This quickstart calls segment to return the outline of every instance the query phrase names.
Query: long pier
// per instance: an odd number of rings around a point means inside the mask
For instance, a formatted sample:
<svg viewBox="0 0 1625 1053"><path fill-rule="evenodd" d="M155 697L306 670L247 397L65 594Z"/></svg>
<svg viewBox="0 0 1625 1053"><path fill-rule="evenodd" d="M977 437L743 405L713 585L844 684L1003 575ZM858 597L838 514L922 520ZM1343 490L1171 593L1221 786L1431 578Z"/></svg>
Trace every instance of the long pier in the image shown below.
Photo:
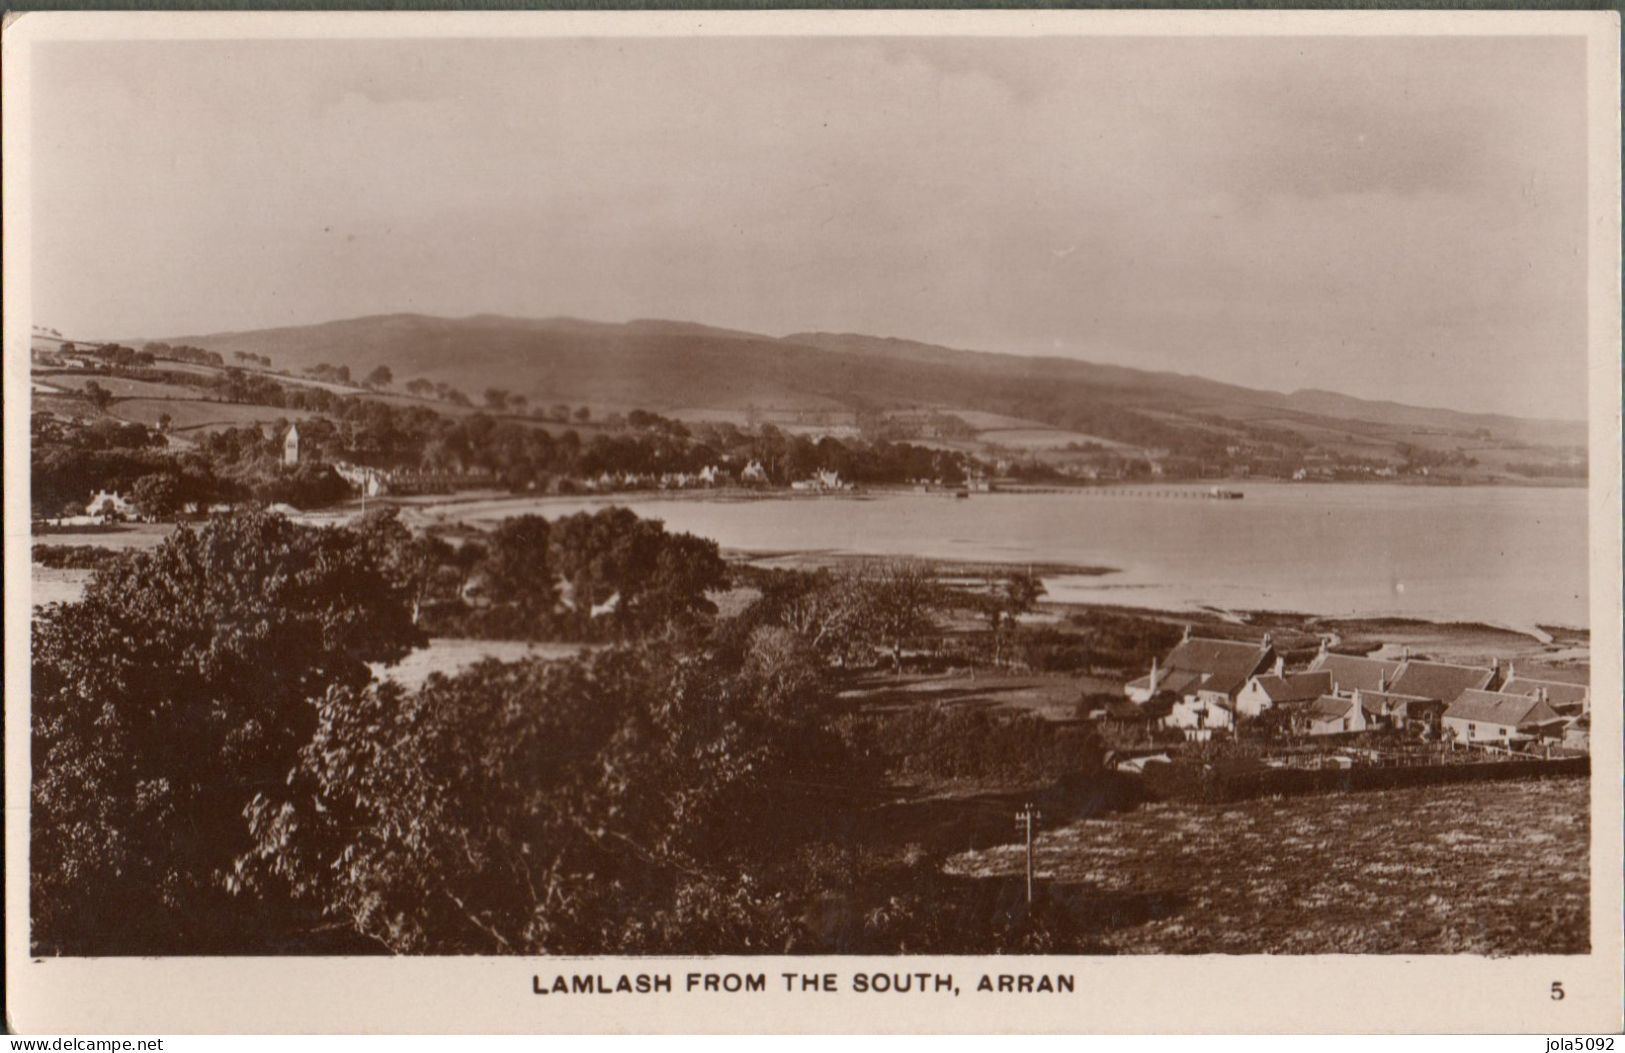
<svg viewBox="0 0 1625 1053"><path fill-rule="evenodd" d="M1221 488L1200 489L1184 488L1160 488L1129 486L1084 486L1075 487L1015 488L1003 492L1018 493L1049 493L1097 496L1189 500L1241 500L1244 496L1243 492Z"/></svg>

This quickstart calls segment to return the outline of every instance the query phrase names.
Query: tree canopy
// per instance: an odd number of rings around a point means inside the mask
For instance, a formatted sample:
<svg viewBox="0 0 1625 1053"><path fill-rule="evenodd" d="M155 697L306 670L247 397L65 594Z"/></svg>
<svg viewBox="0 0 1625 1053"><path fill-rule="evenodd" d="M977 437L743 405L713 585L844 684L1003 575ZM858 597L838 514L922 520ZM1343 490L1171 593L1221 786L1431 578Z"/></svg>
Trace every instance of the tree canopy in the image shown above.
<svg viewBox="0 0 1625 1053"><path fill-rule="evenodd" d="M259 904L231 895L236 863L249 844L244 809L257 795L285 793L288 773L317 723L316 703L331 689L358 689L371 679L367 663L396 661L421 641L401 592L353 532L305 528L263 511L214 519L198 530L183 528L154 550L99 569L80 602L48 607L34 619L32 665L34 770L32 832L35 943L42 953L198 953L241 946L269 922Z"/></svg>

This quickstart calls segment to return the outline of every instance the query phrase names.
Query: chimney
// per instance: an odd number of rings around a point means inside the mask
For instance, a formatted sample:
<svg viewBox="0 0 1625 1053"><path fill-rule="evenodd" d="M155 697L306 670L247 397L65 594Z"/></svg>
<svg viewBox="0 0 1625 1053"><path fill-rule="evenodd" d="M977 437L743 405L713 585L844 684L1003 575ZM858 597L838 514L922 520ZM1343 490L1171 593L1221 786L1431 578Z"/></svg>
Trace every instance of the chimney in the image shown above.
<svg viewBox="0 0 1625 1053"><path fill-rule="evenodd" d="M1266 631L1262 640L1262 647L1267 649L1272 646L1273 638L1272 633Z"/></svg>
<svg viewBox="0 0 1625 1053"><path fill-rule="evenodd" d="M1274 666L1274 675L1280 677L1284 675L1284 658L1277 654Z"/></svg>
<svg viewBox="0 0 1625 1053"><path fill-rule="evenodd" d="M1378 689L1379 693L1386 693L1387 689L1387 676L1386 669L1380 669L1379 674ZM1355 694L1358 695L1358 690Z"/></svg>
<svg viewBox="0 0 1625 1053"><path fill-rule="evenodd" d="M1184 627L1182 642L1188 642L1191 638L1191 627L1188 622Z"/></svg>
<svg viewBox="0 0 1625 1053"><path fill-rule="evenodd" d="M1160 677L1158 660L1154 655L1152 663L1150 675L1149 693L1151 698L1155 698L1158 691Z"/></svg>
<svg viewBox="0 0 1625 1053"><path fill-rule="evenodd" d="M1329 636L1321 636L1319 644L1319 655L1323 657L1328 654Z"/></svg>
<svg viewBox="0 0 1625 1053"><path fill-rule="evenodd" d="M1507 670L1506 681L1510 682L1516 678L1515 667L1515 663L1509 662Z"/></svg>

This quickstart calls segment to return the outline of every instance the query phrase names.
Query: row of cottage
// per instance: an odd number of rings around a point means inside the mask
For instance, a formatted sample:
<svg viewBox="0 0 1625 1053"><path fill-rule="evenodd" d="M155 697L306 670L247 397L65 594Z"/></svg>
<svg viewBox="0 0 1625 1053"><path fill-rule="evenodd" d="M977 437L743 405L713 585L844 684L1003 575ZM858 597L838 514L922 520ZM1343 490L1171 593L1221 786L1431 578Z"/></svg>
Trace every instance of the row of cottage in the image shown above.
<svg viewBox="0 0 1625 1053"><path fill-rule="evenodd" d="M1389 726L1467 744L1509 745L1533 740L1564 741L1582 746L1589 723L1589 686L1520 675L1511 663L1470 666L1411 658L1408 648L1399 659L1374 658L1330 653L1325 642L1306 669L1288 673L1269 633L1258 643L1192 637L1188 627L1183 639L1165 658L1153 660L1149 674L1125 685L1125 699L1107 707L1104 717L1123 722L1147 722L1184 730L1192 738L1205 738L1280 708L1297 732L1313 735L1344 734Z"/></svg>

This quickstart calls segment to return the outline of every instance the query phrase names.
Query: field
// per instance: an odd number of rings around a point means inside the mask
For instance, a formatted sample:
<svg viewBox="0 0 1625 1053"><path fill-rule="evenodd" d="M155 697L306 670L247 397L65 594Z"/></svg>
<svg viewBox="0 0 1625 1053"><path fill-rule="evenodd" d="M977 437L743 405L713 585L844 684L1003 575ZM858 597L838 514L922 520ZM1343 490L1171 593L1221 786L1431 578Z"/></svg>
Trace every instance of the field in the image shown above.
<svg viewBox="0 0 1625 1053"><path fill-rule="evenodd" d="M84 390L92 381L118 398L141 398L162 399L171 398L196 399L200 396L197 389L174 384L145 381L123 377L79 373L75 374L46 374L43 379L48 383L63 389Z"/></svg>
<svg viewBox="0 0 1625 1053"><path fill-rule="evenodd" d="M1100 935L1104 951L1121 953L1448 954L1506 955L1587 953L1589 946L1589 779L1571 778L1267 799L1226 806L1160 803L1067 825L1039 836L1036 867L1042 886L1069 900L1135 904ZM1002 878L1021 872L1023 852L1013 843L950 857L948 872L971 878Z"/></svg>
<svg viewBox="0 0 1625 1053"><path fill-rule="evenodd" d="M161 415L169 414L174 430L179 431L216 426L240 426L279 420L305 420L317 415L307 411L255 405L197 400L132 398L114 403L110 408L111 416L155 427Z"/></svg>
<svg viewBox="0 0 1625 1053"><path fill-rule="evenodd" d="M1079 699L1085 692L1121 692L1120 682L1076 674L1018 674L984 671L971 675L960 673L937 675L914 675L894 676L886 671L853 679L839 697L861 703L867 708L903 708L922 705L988 707L1003 710L1029 712L1050 720L1074 720Z"/></svg>
<svg viewBox="0 0 1625 1053"><path fill-rule="evenodd" d="M375 674L394 681L409 689L417 690L434 672L451 676L486 658L507 662L537 658L551 660L572 657L587 648L587 644L531 643L513 640L479 640L444 638L433 638L427 647L416 650L394 666L388 667L374 666Z"/></svg>

